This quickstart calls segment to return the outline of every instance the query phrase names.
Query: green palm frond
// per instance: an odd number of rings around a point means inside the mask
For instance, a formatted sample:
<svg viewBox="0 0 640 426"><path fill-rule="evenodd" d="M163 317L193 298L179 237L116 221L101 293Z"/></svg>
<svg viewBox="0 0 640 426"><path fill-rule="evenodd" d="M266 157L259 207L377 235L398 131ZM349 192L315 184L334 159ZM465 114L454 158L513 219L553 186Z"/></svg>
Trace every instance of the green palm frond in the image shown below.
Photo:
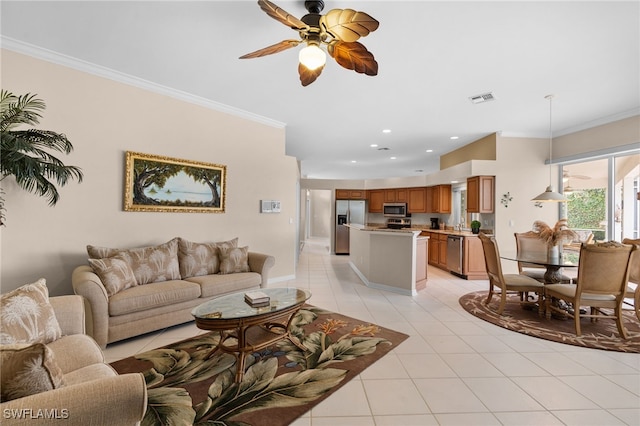
<svg viewBox="0 0 640 426"><path fill-rule="evenodd" d="M40 99L36 98L36 95L27 94L22 96L16 96L3 89L0 93L0 104L1 110L0 131L9 130L19 125L34 125L39 123L39 120L42 116L40 112L45 110L45 103Z"/></svg>
<svg viewBox="0 0 640 426"><path fill-rule="evenodd" d="M78 167L65 165L60 159L53 155L50 151L68 154L73 151L73 146L64 134L39 129L16 130L20 125L36 125L42 117L41 113L45 108L45 103L34 95L28 94L21 96L16 96L3 89L0 93L0 180L13 175L18 186L27 191L47 198L49 205L54 206L60 198L56 185L62 187L72 180L83 181L83 171ZM0 225L4 224L4 199L0 192Z"/></svg>

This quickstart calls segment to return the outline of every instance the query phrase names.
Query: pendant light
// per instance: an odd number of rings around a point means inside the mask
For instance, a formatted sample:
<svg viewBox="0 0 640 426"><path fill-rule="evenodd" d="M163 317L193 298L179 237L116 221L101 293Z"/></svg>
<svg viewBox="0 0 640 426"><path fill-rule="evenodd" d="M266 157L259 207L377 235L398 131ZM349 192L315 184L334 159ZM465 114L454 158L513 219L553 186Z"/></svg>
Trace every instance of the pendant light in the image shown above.
<svg viewBox="0 0 640 426"><path fill-rule="evenodd" d="M564 202L568 201L562 194L555 192L552 183L552 114L552 103L553 95L548 95L544 98L549 100L549 185L543 193L532 199L532 201L541 202Z"/></svg>

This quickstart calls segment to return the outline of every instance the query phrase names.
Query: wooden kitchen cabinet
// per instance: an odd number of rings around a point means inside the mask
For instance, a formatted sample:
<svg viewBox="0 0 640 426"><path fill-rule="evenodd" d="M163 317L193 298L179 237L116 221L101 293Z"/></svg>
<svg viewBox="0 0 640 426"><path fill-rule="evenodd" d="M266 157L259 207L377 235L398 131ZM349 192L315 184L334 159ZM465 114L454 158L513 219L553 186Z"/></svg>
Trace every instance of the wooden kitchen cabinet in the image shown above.
<svg viewBox="0 0 640 426"><path fill-rule="evenodd" d="M399 188L395 190L396 192L396 202L409 202L408 197L408 189L406 188Z"/></svg>
<svg viewBox="0 0 640 426"><path fill-rule="evenodd" d="M482 243L478 237L464 237L463 256L463 274L469 279L475 280L482 279L488 279L486 268Z"/></svg>
<svg viewBox="0 0 640 426"><path fill-rule="evenodd" d="M407 194L407 203L408 213L423 213L427 212L427 201L426 188L422 187L418 187L416 188L409 188L406 190Z"/></svg>
<svg viewBox="0 0 640 426"><path fill-rule="evenodd" d="M336 189L336 199L345 200L364 200L367 198L365 190L358 190L340 189Z"/></svg>
<svg viewBox="0 0 640 426"><path fill-rule="evenodd" d="M475 176L467 179L467 213L494 213L495 193L494 176Z"/></svg>
<svg viewBox="0 0 640 426"><path fill-rule="evenodd" d="M428 250L428 263L434 266L438 266L439 248L439 242L437 233L428 233L429 237Z"/></svg>
<svg viewBox="0 0 640 426"><path fill-rule="evenodd" d="M383 213L384 194L384 190L370 190L366 192L369 200L368 212L373 213Z"/></svg>
<svg viewBox="0 0 640 426"><path fill-rule="evenodd" d="M465 235L463 243L462 277L468 279L489 279L486 270L482 245L480 240L477 236ZM426 232L429 236L428 251L428 264L435 267L448 271L447 262L447 241L448 233Z"/></svg>
<svg viewBox="0 0 640 426"><path fill-rule="evenodd" d="M443 269L448 270L447 265L447 234L438 234L439 243L438 262L438 266Z"/></svg>
<svg viewBox="0 0 640 426"><path fill-rule="evenodd" d="M429 208L428 212L439 213L451 213L451 189L452 189L450 184L443 184L429 187L427 195L427 207Z"/></svg>
<svg viewBox="0 0 640 426"><path fill-rule="evenodd" d="M395 189L385 189L384 192L384 202L386 203L390 203L397 202L397 190Z"/></svg>

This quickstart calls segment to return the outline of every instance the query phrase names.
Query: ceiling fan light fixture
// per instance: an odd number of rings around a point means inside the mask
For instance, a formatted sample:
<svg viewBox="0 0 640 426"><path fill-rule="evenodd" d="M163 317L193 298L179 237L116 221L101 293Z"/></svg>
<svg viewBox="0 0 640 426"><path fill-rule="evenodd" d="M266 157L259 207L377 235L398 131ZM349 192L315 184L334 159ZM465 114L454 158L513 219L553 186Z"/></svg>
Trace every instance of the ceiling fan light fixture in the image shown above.
<svg viewBox="0 0 640 426"><path fill-rule="evenodd" d="M321 67L325 65L326 61L326 53L315 44L308 44L305 48L301 49L299 53L299 62L303 65L310 70L314 70Z"/></svg>

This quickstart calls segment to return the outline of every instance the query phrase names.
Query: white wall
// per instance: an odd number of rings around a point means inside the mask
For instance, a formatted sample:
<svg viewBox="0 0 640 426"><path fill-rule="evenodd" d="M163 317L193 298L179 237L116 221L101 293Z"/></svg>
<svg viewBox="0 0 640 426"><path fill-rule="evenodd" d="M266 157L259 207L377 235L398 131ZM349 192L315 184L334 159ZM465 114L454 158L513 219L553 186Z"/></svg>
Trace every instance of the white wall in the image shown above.
<svg viewBox="0 0 640 426"><path fill-rule="evenodd" d="M54 208L48 207L44 199L20 190L10 178L1 183L6 192L7 226L0 230L2 252L0 278L0 289L4 292L44 276L52 294L72 294L70 279L74 266L86 263L86 244L113 247L132 247L157 244L178 236L198 242L223 240L238 237L241 245L248 245L251 250L275 255L276 263L270 275L273 281L291 278L295 275L298 170L295 158L285 156L285 132L283 127L272 126L207 108L2 49L2 88L17 94L35 93L46 102L47 107L39 128L65 133L74 146L74 152L68 156L61 155L65 163L81 167L85 175L83 184L71 183L61 189L61 200ZM124 166L126 150L225 165L227 169L226 214L123 212ZM281 214L259 214L260 199L281 200Z"/></svg>

